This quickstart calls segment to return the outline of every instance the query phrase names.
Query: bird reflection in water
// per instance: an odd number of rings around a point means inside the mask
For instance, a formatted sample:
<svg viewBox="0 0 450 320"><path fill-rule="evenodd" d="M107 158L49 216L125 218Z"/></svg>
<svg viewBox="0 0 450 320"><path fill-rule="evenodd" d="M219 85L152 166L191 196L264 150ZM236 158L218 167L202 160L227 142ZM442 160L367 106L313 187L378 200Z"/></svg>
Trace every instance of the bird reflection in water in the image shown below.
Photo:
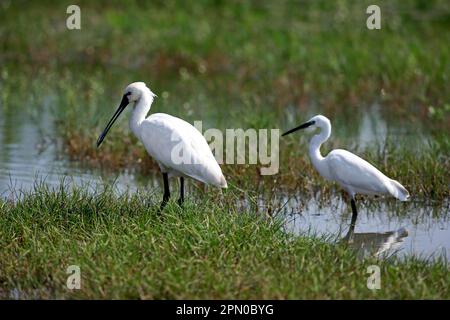
<svg viewBox="0 0 450 320"><path fill-rule="evenodd" d="M372 256L378 258L387 258L396 254L401 250L401 246L404 240L408 235L407 229L402 227L395 231L379 232L354 233L354 224L352 223L347 234L342 240L352 248L356 250L359 256L364 257Z"/></svg>

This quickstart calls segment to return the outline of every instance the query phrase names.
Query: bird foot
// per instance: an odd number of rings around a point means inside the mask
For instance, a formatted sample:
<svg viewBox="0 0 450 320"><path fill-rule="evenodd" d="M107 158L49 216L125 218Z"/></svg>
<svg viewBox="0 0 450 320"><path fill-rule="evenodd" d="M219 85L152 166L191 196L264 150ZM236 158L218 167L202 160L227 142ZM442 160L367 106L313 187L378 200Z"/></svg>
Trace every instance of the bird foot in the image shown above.
<svg viewBox="0 0 450 320"><path fill-rule="evenodd" d="M163 199L163 200L160 206L158 213L160 214L167 204L168 203L168 199Z"/></svg>

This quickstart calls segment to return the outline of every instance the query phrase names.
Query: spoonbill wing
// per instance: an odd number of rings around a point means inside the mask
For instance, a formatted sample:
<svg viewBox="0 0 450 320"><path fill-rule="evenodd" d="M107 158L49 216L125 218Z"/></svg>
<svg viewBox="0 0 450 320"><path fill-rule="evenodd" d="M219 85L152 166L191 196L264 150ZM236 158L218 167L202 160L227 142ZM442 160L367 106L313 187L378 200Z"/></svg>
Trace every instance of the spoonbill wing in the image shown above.
<svg viewBox="0 0 450 320"><path fill-rule="evenodd" d="M171 172L191 177L202 182L225 188L227 184L221 169L213 155L206 140L200 132L193 126L182 119L165 114L157 113L150 116L142 123L142 127L140 133L141 140L149 154L164 168Z"/></svg>

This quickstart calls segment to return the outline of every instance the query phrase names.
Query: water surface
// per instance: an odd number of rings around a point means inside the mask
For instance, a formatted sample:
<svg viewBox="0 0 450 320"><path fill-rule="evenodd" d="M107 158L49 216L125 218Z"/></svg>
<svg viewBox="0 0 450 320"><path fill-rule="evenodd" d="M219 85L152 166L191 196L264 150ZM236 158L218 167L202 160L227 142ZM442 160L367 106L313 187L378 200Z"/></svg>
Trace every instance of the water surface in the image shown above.
<svg viewBox="0 0 450 320"><path fill-rule="evenodd" d="M340 239L344 240L350 237L350 243L355 247L360 250L362 255L383 256L397 255L401 257L413 255L426 259L430 259L442 256L450 259L450 201L436 206L424 203L404 203L393 200L371 199L357 202L358 212L358 217L353 234L349 233L350 229L351 209L348 203L339 197L334 197L325 204L318 205L320 199L310 199L299 205L297 201L291 199L283 213L286 218L286 230L298 234L315 234L327 236L335 240Z"/></svg>

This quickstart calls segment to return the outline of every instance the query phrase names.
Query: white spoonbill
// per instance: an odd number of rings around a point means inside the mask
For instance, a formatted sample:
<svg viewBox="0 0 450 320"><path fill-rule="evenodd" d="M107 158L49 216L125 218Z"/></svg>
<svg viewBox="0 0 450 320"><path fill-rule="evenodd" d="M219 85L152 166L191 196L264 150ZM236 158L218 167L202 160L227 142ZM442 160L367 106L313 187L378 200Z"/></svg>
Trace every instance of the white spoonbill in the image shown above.
<svg viewBox="0 0 450 320"><path fill-rule="evenodd" d="M156 95L148 88L144 82L134 82L127 86L118 108L97 141L98 148L113 124L129 103L133 104L133 110L129 122L130 128L135 135L144 145L149 155L155 159L159 166L163 176L164 190L163 200L160 207L162 211L170 197L168 177L180 177L180 197L178 202L181 207L184 201L184 177L190 177L201 182L223 188L227 188L227 182L203 135L193 126L182 119L163 113L153 114L146 118Z"/></svg>
<svg viewBox="0 0 450 320"><path fill-rule="evenodd" d="M286 132L282 136L287 135L298 130L310 127L321 128L320 132L312 137L309 147L309 152L312 163L321 176L328 180L337 182L350 196L351 200L352 214L352 225L356 223L357 213L355 198L355 194L376 195L381 195L385 194L390 195L402 201L407 201L409 197L408 191L398 182L386 176L371 164L356 155L345 150L339 149L333 150L324 158L320 152L320 146L331 136L331 124L329 119L321 115L317 115L301 125Z"/></svg>

